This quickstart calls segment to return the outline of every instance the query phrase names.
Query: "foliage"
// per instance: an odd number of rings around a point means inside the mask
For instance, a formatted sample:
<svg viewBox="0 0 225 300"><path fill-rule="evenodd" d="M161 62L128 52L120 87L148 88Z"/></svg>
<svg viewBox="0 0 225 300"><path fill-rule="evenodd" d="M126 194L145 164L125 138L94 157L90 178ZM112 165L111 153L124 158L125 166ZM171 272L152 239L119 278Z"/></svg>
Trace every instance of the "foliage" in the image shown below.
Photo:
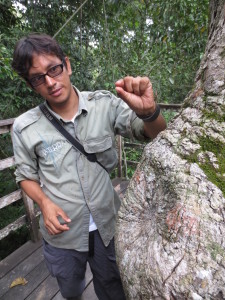
<svg viewBox="0 0 225 300"><path fill-rule="evenodd" d="M162 113L163 116L166 121L167 124L175 117L178 112L170 109L166 110L163 110Z"/></svg>
<svg viewBox="0 0 225 300"><path fill-rule="evenodd" d="M73 69L72 80L80 90L108 89L114 92L114 82L121 77L127 75L146 75L150 77L158 97L158 102L175 103L181 103L190 89L206 42L208 15L208 0L195 1L177 0L166 2L157 0L101 1L88 0L79 11L56 37L71 60ZM41 100L23 84L12 71L10 67L13 49L16 40L30 32L45 32L53 36L57 33L74 12L79 8L81 1L57 0L51 1L47 0L39 1L19 0L21 1L2 1L1 6L6 15L0 13L0 20L2 27L0 53L0 73L2 96L0 118L13 117L38 104ZM10 23L6 20L10 15Z"/></svg>
<svg viewBox="0 0 225 300"><path fill-rule="evenodd" d="M13 117L17 116L23 112L37 105L41 101L39 97L32 92L26 85L11 68L12 52L13 47L16 42L16 38L10 38L3 33L0 37L0 79L1 91L0 114L0 119L4 119Z"/></svg>
<svg viewBox="0 0 225 300"><path fill-rule="evenodd" d="M6 169L6 170L1 171L0 176L0 193L1 197L2 197L11 193L17 189L17 186L15 182L14 171L16 170L12 169L9 169L11 170Z"/></svg>
<svg viewBox="0 0 225 300"><path fill-rule="evenodd" d="M1 209L0 212L0 228L3 228L20 217L21 215L25 214L25 210L23 205L22 200L20 201L18 201L13 204L10 205L6 207Z"/></svg>
<svg viewBox="0 0 225 300"><path fill-rule="evenodd" d="M20 228L20 229L10 233L9 235L0 241L0 260L4 258L14 251L20 246L24 244L26 241L30 239L29 231L26 225ZM6 226L20 217L20 216L25 214L25 209L21 200L6 207L1 209L0 212L0 229L4 228Z"/></svg>
<svg viewBox="0 0 225 300"><path fill-rule="evenodd" d="M2 32L9 33L9 28L12 27L16 26L17 22L17 17L16 17L14 8L12 6L12 2L7 0L4 0L0 2L0 27L2 31Z"/></svg>
<svg viewBox="0 0 225 300"><path fill-rule="evenodd" d="M28 230L26 226L24 226L18 230L11 233L5 238L4 239L0 241L0 260L1 260L6 257L11 253L17 249L18 247L22 246L25 242L29 240L30 238Z"/></svg>

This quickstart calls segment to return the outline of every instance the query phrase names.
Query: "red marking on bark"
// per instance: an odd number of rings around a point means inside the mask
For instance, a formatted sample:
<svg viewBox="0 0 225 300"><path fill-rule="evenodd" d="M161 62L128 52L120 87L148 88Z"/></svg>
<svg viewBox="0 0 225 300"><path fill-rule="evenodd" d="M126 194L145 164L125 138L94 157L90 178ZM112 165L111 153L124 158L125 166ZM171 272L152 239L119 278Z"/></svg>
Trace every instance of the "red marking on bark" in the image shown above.
<svg viewBox="0 0 225 300"><path fill-rule="evenodd" d="M140 182L140 174L141 176L140 172L136 172L134 176L135 181L139 184Z"/></svg>
<svg viewBox="0 0 225 300"><path fill-rule="evenodd" d="M194 91L192 95L192 99L193 97L194 99L198 97L203 95L204 93L204 92L200 87L199 89Z"/></svg>
<svg viewBox="0 0 225 300"><path fill-rule="evenodd" d="M196 216L191 211L187 211L185 207L179 204L177 206L170 211L169 211L167 215L166 222L169 231L172 231L177 234L179 229L183 234L184 236L197 235L199 231L199 222Z"/></svg>

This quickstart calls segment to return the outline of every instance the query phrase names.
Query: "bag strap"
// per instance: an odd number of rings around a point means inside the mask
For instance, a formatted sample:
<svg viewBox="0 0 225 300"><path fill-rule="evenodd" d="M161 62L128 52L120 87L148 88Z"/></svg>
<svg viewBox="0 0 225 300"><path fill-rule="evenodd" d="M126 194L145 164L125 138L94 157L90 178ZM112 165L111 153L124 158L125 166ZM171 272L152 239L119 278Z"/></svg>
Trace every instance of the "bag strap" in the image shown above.
<svg viewBox="0 0 225 300"><path fill-rule="evenodd" d="M42 111L45 116L58 131L71 143L74 148L78 150L81 154L85 155L90 162L95 162L97 163L104 169L108 172L104 166L98 161L95 153L87 153L84 148L82 144L69 133L61 124L58 120L48 109L43 102L39 106L40 110Z"/></svg>

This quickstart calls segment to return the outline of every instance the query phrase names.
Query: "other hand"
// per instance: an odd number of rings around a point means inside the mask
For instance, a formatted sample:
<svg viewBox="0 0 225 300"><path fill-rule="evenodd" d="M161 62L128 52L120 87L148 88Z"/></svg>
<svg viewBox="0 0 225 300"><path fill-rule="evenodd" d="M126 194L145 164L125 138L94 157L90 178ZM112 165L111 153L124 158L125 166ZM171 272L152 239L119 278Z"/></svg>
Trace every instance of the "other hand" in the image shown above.
<svg viewBox="0 0 225 300"><path fill-rule="evenodd" d="M71 221L64 211L58 206L55 203L48 199L46 199L42 208L42 212L44 220L44 223L47 230L50 235L60 234L61 233L69 230L69 227L67 223L71 222ZM65 223L64 224L60 224L58 217L61 217Z"/></svg>

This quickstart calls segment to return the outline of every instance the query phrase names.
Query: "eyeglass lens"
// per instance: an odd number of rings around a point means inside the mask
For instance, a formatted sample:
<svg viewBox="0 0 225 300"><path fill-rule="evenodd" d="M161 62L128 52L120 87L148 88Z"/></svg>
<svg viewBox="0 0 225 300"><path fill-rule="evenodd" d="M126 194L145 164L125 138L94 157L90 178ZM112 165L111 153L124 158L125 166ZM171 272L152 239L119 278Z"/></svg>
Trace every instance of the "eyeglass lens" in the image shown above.
<svg viewBox="0 0 225 300"><path fill-rule="evenodd" d="M39 75L32 78L29 81L32 86L35 87L39 85L44 83L45 81L45 76L47 75L52 78L53 78L59 75L63 72L63 64L59 64L59 65L54 66L48 70L46 74Z"/></svg>

